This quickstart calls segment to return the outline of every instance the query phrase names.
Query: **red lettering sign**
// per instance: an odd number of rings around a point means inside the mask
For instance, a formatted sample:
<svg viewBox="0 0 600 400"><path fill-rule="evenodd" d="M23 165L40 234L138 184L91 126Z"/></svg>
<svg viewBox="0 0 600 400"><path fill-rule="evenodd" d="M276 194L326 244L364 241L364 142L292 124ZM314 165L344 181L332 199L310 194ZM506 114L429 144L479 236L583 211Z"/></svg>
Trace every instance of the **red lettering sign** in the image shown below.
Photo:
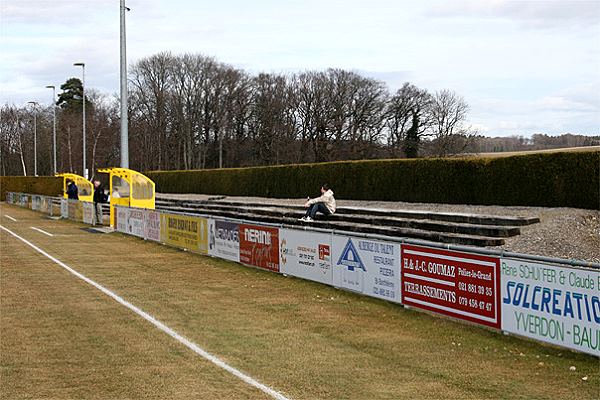
<svg viewBox="0 0 600 400"><path fill-rule="evenodd" d="M240 235L239 240L240 262L245 264L262 268L277 272L279 272L279 232L278 228L266 227L253 225L239 224L239 231Z"/></svg>
<svg viewBox="0 0 600 400"><path fill-rule="evenodd" d="M480 324L500 329L500 288L499 259L467 253L407 245L401 245L401 274L402 303L414 307L423 309Z"/></svg>
<svg viewBox="0 0 600 400"><path fill-rule="evenodd" d="M323 244L319 244L318 249L319 255L319 259L322 260L329 260L330 252L330 246L328 245Z"/></svg>

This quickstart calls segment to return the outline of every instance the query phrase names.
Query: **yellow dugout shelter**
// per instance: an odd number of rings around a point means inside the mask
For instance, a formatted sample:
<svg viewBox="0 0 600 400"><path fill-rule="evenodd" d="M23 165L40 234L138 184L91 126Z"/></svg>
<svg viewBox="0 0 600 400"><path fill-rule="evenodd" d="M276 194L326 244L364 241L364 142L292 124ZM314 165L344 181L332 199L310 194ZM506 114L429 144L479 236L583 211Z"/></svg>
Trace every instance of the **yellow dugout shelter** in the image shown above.
<svg viewBox="0 0 600 400"><path fill-rule="evenodd" d="M67 189L67 180L69 179L74 181L78 189L79 200L89 202L93 202L93 197L94 189L92 183L86 179L82 176L76 174L70 173L62 173L54 175L63 178L63 197L68 198L66 193Z"/></svg>
<svg viewBox="0 0 600 400"><path fill-rule="evenodd" d="M122 168L104 168L97 171L101 173L107 173L111 176L109 177L110 187L110 225L114 227L115 217L114 205L151 209L155 209L155 186L154 182L144 175L133 170Z"/></svg>

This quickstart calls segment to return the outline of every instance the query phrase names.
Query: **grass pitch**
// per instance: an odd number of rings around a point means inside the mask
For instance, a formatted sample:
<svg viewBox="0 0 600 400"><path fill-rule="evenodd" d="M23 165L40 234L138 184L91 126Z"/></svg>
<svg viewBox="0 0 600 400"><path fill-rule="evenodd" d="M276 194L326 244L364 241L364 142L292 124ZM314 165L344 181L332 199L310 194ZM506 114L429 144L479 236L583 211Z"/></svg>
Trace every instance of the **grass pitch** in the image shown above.
<svg viewBox="0 0 600 400"><path fill-rule="evenodd" d="M597 358L514 338L321 285L189 253L118 234L102 235L85 232L79 223L46 220L41 214L2 204L0 223L85 275L129 301L236 368L293 399L341 398L345 399L516 398L552 398L595 399L600 396L600 368ZM0 398L184 398L266 398L266 395L211 364L91 286L78 279L2 230L0 236ZM31 225L56 235L51 237L30 229ZM4 213L18 219L16 223L4 217Z"/></svg>

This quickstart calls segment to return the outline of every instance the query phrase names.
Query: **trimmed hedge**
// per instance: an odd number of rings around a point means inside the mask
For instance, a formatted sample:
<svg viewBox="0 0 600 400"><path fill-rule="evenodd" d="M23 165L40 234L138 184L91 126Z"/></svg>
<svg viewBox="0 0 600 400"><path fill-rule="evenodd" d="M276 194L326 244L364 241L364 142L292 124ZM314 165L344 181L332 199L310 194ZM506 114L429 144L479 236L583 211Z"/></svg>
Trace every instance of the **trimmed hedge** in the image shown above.
<svg viewBox="0 0 600 400"><path fill-rule="evenodd" d="M13 176L0 176L0 201L5 201L6 197L6 192L18 192L51 196L59 196L63 191L63 178L59 177L35 177Z"/></svg>
<svg viewBox="0 0 600 400"><path fill-rule="evenodd" d="M159 171L144 173L154 181L158 192L169 193L192 193L289 198L298 198L316 194L321 183L329 182L338 199L397 201L466 204L570 207L600 209L600 151L572 152L542 153L495 158L373 160L261 167L205 170Z"/></svg>

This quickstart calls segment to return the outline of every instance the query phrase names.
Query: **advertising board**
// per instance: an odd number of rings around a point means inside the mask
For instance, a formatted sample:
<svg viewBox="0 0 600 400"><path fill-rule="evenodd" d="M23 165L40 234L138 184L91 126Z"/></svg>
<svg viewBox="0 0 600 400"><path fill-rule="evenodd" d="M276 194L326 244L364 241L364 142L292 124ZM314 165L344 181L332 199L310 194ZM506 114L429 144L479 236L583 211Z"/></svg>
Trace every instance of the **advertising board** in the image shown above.
<svg viewBox="0 0 600 400"><path fill-rule="evenodd" d="M145 239L160 242L161 240L161 229L160 220L161 222L160 212L152 210L147 210L145 214L144 225L144 235Z"/></svg>
<svg viewBox="0 0 600 400"><path fill-rule="evenodd" d="M280 272L294 276L330 285L333 285L333 278L331 256L331 235L313 232L285 229L281 229L279 237L280 247Z"/></svg>
<svg viewBox="0 0 600 400"><path fill-rule="evenodd" d="M83 210L81 202L77 200L69 200L68 203L68 218L72 220L79 221L79 222L83 220Z"/></svg>
<svg viewBox="0 0 600 400"><path fill-rule="evenodd" d="M221 258L236 262L240 262L240 251L239 228L239 223L210 219L209 222L209 254L212 256Z"/></svg>
<svg viewBox="0 0 600 400"><path fill-rule="evenodd" d="M408 305L468 321L500 329L500 288L499 259L497 258L468 253L408 245L402 245L402 265L401 270L402 292L402 303Z"/></svg>
<svg viewBox="0 0 600 400"><path fill-rule="evenodd" d="M68 199L64 198L61 198L60 207L61 213L61 217L67 219L69 218L69 209L68 205L69 205Z"/></svg>
<svg viewBox="0 0 600 400"><path fill-rule="evenodd" d="M87 224L92 224L93 222L94 204L89 202L83 202L83 222Z"/></svg>
<svg viewBox="0 0 600 400"><path fill-rule="evenodd" d="M127 221L129 213L129 208L127 207L122 207L116 206L115 209L115 229L120 232L125 233L129 233L127 227Z"/></svg>
<svg viewBox="0 0 600 400"><path fill-rule="evenodd" d="M279 230L278 228L255 225L239 224L240 242L240 262L249 265L277 272L279 272Z"/></svg>
<svg viewBox="0 0 600 400"><path fill-rule="evenodd" d="M23 195L20 196L20 203L21 207L29 207L29 198L28 196L23 194Z"/></svg>
<svg viewBox="0 0 600 400"><path fill-rule="evenodd" d="M6 202L9 204L13 204L13 193L11 192L7 192L6 195Z"/></svg>
<svg viewBox="0 0 600 400"><path fill-rule="evenodd" d="M400 248L399 244L395 243L346 236L334 235L332 240L334 265L333 272L333 285L362 293L369 296L396 302L400 302L400 277L399 272Z"/></svg>
<svg viewBox="0 0 600 400"><path fill-rule="evenodd" d="M204 218L198 217L174 214L161 214L161 241L174 246L187 249L204 254L208 254L208 220Z"/></svg>
<svg viewBox="0 0 600 400"><path fill-rule="evenodd" d="M145 210L137 208L129 208L126 224L127 233L144 239L144 228Z"/></svg>
<svg viewBox="0 0 600 400"><path fill-rule="evenodd" d="M53 202L52 198L43 196L45 197L42 197L42 211L46 213L47 214L52 215L53 213Z"/></svg>
<svg viewBox="0 0 600 400"><path fill-rule="evenodd" d="M502 330L520 335L598 356L600 355L600 271L579 269L519 260L501 259Z"/></svg>
<svg viewBox="0 0 600 400"><path fill-rule="evenodd" d="M41 208L41 197L37 195L32 195L31 200L31 209L37 211L39 211Z"/></svg>

